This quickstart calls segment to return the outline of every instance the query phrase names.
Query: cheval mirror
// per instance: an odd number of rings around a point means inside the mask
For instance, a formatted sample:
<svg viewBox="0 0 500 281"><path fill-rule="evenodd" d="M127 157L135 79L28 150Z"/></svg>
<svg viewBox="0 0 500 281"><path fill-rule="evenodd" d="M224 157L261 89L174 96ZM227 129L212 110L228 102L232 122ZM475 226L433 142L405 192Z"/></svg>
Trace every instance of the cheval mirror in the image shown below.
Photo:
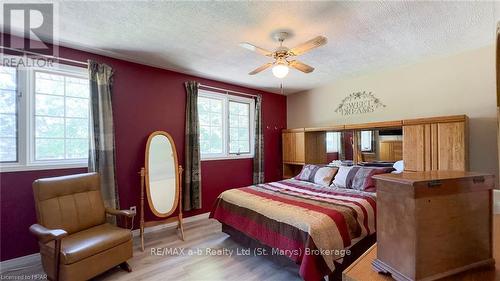
<svg viewBox="0 0 500 281"><path fill-rule="evenodd" d="M140 175L141 175L140 226L141 249L144 251L144 227L168 223L177 221L177 228L180 232L181 239L184 240L182 217L181 188L182 168L178 163L176 148L172 138L167 132L161 131L155 131L148 137L145 153L145 167L141 168ZM147 200L149 207L153 214L157 217L167 219L145 222L144 213L144 190L146 190ZM178 208L178 216L167 218Z"/></svg>

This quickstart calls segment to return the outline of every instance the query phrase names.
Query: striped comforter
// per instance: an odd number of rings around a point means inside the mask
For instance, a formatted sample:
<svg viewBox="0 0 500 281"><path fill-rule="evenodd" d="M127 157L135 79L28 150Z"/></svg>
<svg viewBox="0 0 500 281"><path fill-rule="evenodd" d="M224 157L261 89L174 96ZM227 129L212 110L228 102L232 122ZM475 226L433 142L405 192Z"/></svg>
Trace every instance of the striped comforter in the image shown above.
<svg viewBox="0 0 500 281"><path fill-rule="evenodd" d="M234 189L223 192L218 198L212 211L210 217L230 226L265 245L273 248L273 252L268 254L286 255L300 265L299 274L306 280L318 280L331 273L335 269L334 261L340 261L346 249L362 238L375 232L375 194L348 189L336 188L327 188L311 183L291 179Z"/></svg>

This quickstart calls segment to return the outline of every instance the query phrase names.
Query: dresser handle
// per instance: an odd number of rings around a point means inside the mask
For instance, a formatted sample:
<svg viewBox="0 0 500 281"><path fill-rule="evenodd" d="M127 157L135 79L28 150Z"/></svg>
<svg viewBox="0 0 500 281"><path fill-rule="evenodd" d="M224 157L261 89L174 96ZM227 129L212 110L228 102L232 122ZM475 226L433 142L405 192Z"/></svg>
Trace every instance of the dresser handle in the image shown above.
<svg viewBox="0 0 500 281"><path fill-rule="evenodd" d="M483 177L473 177L473 182L474 184L483 183L485 182L485 178Z"/></svg>
<svg viewBox="0 0 500 281"><path fill-rule="evenodd" d="M442 185L441 181L437 180L432 180L434 181L430 181L429 180L428 185L429 188L438 187Z"/></svg>

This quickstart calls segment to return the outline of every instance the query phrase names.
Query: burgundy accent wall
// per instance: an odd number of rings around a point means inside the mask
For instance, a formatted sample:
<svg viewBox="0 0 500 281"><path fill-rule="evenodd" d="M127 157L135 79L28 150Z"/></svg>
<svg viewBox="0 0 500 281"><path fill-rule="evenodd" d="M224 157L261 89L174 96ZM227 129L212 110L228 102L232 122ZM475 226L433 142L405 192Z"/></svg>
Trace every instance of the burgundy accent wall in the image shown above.
<svg viewBox="0 0 500 281"><path fill-rule="evenodd" d="M40 178L68 175L87 172L87 168L80 168L76 169L43 170L35 171L12 172L0 173L0 239L1 261L38 252L38 246L36 238L30 234L28 229L31 224L36 223L36 217L32 185L33 181Z"/></svg>
<svg viewBox="0 0 500 281"><path fill-rule="evenodd" d="M149 134L157 130L164 130L171 134L176 144L180 165L184 164L184 129L186 95L183 83L190 80L195 80L207 85L254 94L263 94L263 117L265 165L265 181L274 181L282 178L281 163L281 130L286 128L286 97L261 91L147 66L67 48L59 48L59 56L82 61L92 58L99 62L109 64L115 71L113 90L113 110L115 125L115 133L117 180L121 208L139 207L140 185L140 178L137 173L144 164L145 145ZM85 172L87 169L67 169L63 170L52 170L0 173L0 214L1 222L0 245L0 261L38 252L38 248L35 237L28 232L28 227L36 221L31 183L38 178L57 176ZM202 209L184 213L186 217L210 211L216 197L224 190L252 184L252 159L233 160L203 161L201 166L202 180ZM146 219L155 219L147 208Z"/></svg>

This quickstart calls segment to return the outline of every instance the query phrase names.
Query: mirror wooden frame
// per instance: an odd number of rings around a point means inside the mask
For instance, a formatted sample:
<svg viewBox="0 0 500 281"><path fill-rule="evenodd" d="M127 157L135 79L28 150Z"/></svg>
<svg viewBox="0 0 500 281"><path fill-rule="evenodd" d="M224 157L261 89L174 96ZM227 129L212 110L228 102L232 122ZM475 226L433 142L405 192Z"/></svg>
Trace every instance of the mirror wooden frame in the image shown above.
<svg viewBox="0 0 500 281"><path fill-rule="evenodd" d="M145 174L146 192L149 205L151 210L155 216L163 218L170 216L176 209L178 205L179 201L180 191L180 176L179 172L180 166L178 165L178 161L176 148L173 140L171 136L167 132L161 131L156 131L149 135L147 142L145 154ZM166 213L161 213L154 207L151 192L150 182L149 163L151 143L155 136L163 136L167 138L170 144L173 155L174 161L176 180L176 184L174 202L172 207L170 211Z"/></svg>
<svg viewBox="0 0 500 281"><path fill-rule="evenodd" d="M178 165L178 158L175 144L171 135L164 131L155 131L149 135L146 146L145 153L145 167L142 167L139 173L141 177L141 187L140 210L140 228L141 250L144 251L144 228L147 226L154 226L162 224L165 224L177 221L177 229L180 230L180 238L184 241L182 206L182 186L181 182L183 169L181 165ZM166 213L159 213L154 207L151 195L149 179L149 155L151 143L154 137L159 135L164 136L169 140L171 147L175 163L176 185L174 204L171 210ZM148 204L153 214L158 218L167 218L163 220L145 221L144 212L144 190L146 190ZM168 218L177 209L179 210L177 216Z"/></svg>

